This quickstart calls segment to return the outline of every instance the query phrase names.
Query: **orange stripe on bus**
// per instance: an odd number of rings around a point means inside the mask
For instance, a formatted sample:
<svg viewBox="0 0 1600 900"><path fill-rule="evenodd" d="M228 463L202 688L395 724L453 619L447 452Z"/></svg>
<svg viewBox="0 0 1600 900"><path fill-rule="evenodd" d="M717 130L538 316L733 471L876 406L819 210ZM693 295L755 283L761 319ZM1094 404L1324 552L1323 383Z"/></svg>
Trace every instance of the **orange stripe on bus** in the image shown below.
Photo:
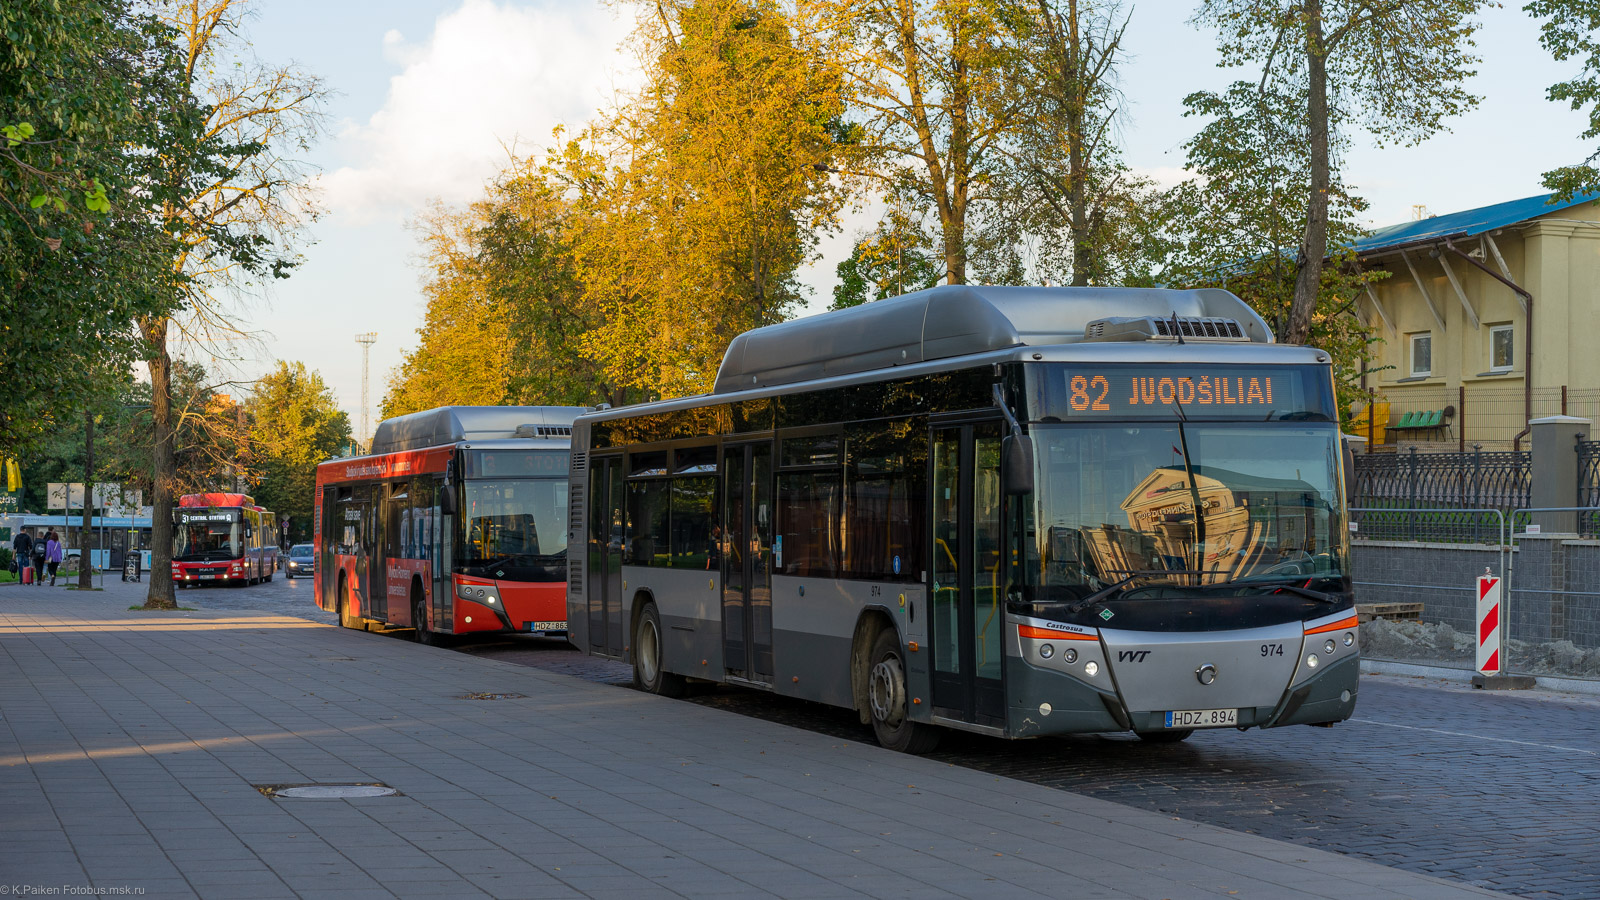
<svg viewBox="0 0 1600 900"><path fill-rule="evenodd" d="M1098 639L1095 635L1049 629L1025 625L1018 625L1020 637L1034 639L1055 639L1093 641Z"/></svg>
<svg viewBox="0 0 1600 900"><path fill-rule="evenodd" d="M1358 618L1353 615L1345 619L1339 621L1314 628L1305 630L1305 634L1310 635L1346 629L1352 629L1358 627Z"/></svg>

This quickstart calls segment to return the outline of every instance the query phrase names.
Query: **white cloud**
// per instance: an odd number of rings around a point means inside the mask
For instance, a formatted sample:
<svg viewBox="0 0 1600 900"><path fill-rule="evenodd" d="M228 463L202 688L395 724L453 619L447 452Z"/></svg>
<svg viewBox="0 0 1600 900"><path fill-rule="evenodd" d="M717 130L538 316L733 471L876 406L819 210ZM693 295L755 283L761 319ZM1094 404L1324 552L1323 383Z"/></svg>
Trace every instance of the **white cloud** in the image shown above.
<svg viewBox="0 0 1600 900"><path fill-rule="evenodd" d="M1155 182L1156 187L1162 190L1169 190L1186 180L1197 177L1194 173L1183 167L1166 165L1150 167L1134 165L1129 167L1135 174L1149 179Z"/></svg>
<svg viewBox="0 0 1600 900"><path fill-rule="evenodd" d="M548 146L555 125L578 126L590 118L616 87L638 79L631 57L617 51L628 30L605 3L516 5L485 0L466 0L459 8L440 17L427 41L412 45L395 29L383 35L384 58L402 68L391 80L385 104L364 124L347 128L337 137L347 157L358 161L324 176L325 200L331 211L361 218L404 215L432 197L458 203L476 197L486 180L504 167L508 145L525 153Z"/></svg>

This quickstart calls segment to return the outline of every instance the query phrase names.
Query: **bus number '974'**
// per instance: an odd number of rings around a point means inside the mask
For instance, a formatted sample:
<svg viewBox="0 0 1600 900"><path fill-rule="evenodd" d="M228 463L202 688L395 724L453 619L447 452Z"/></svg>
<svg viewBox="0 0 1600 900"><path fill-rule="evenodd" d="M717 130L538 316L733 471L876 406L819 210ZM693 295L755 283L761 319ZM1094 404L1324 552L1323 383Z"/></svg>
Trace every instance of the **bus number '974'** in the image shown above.
<svg viewBox="0 0 1600 900"><path fill-rule="evenodd" d="M1274 656L1284 656L1284 646L1280 643L1267 643L1261 645L1260 650L1261 656L1265 657Z"/></svg>

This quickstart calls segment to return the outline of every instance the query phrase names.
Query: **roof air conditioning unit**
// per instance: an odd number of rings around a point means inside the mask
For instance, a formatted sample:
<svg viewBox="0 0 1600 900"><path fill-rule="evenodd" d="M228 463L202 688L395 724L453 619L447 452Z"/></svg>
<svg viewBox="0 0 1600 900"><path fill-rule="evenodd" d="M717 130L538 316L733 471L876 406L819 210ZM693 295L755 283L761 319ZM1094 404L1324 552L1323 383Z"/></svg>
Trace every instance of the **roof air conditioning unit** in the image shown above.
<svg viewBox="0 0 1600 900"><path fill-rule="evenodd" d="M1181 317L1159 318L1147 317L1116 317L1093 320L1087 324L1084 338L1085 342L1108 341L1174 341L1178 340L1244 342L1250 340L1236 319L1215 317Z"/></svg>

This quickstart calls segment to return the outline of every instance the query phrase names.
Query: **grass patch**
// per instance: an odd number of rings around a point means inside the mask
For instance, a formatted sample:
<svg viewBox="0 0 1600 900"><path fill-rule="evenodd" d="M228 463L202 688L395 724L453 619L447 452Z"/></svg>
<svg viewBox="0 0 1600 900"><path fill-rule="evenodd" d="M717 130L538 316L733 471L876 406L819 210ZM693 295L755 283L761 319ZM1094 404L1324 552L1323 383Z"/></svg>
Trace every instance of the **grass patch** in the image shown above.
<svg viewBox="0 0 1600 900"><path fill-rule="evenodd" d="M66 585L62 586L67 590L80 591L86 590L91 591L103 591L105 588L96 587L84 588L78 585Z"/></svg>
<svg viewBox="0 0 1600 900"><path fill-rule="evenodd" d="M178 611L198 611L198 608L185 607L179 606L173 609L151 609L146 607L142 604L127 607L131 611L163 612Z"/></svg>

